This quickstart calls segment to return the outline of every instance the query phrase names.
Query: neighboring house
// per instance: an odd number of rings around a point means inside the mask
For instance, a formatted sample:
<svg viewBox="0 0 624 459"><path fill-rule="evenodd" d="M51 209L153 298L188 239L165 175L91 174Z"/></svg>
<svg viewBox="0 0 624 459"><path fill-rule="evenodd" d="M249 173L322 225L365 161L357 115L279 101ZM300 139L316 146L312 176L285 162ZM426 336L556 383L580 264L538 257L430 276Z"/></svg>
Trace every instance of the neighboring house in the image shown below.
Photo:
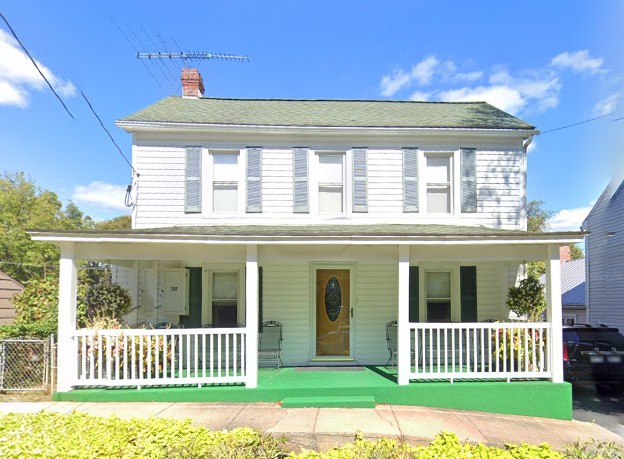
<svg viewBox="0 0 624 459"><path fill-rule="evenodd" d="M15 317L15 309L11 301L12 297L17 294L22 292L24 287L18 282L6 274L0 271L0 325L11 324Z"/></svg>
<svg viewBox="0 0 624 459"><path fill-rule="evenodd" d="M602 323L624 330L624 181L613 180L605 189L584 221L581 228L589 233L585 238L586 270L587 284L586 303L588 307L588 321L592 324Z"/></svg>
<svg viewBox="0 0 624 459"><path fill-rule="evenodd" d="M586 314L585 299L586 291L585 287L586 283L585 278L585 257L572 260L562 260L561 269L561 285L562 307L562 323L565 325L572 325L578 323L585 323L587 319ZM540 280L544 285L547 277L543 275Z"/></svg>
<svg viewBox="0 0 624 459"><path fill-rule="evenodd" d="M258 340L261 321L274 320L283 324L282 362L287 366L384 365L388 360L386 322L398 321L398 387L418 381L542 379L556 383L539 387L540 393L569 404L569 391L562 383L561 300L559 293L548 294L548 323L503 323L510 315L504 304L508 288L517 281L522 262L545 260L548 272L546 283L550 292L560 292L559 247L582 240L582 233L526 233L526 148L537 131L533 126L483 102L449 103L393 101L238 99L202 98L203 84L197 70L185 69L182 75L184 97L169 97L116 122L133 137L133 229L117 231L31 231L32 239L56 242L61 248L59 332L59 392L84 387L117 386L243 384L250 389L258 386ZM84 259L105 260L116 266L116 278L131 290L135 302L127 322L171 322L185 328L158 330L75 330L76 262ZM521 386L505 383L498 393L507 406L526 403L510 393ZM514 339L527 353L498 352ZM140 357L128 353L141 348Z"/></svg>

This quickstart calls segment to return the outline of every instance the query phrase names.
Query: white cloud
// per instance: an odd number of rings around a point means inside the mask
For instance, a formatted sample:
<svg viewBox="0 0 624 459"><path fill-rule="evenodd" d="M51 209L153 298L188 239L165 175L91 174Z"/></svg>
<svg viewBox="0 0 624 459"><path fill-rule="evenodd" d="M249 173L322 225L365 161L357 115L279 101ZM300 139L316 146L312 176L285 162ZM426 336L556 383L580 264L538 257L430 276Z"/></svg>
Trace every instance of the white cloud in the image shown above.
<svg viewBox="0 0 624 459"><path fill-rule="evenodd" d="M415 91L410 95L409 99L413 101L428 101L431 97L431 93L424 92L420 91Z"/></svg>
<svg viewBox="0 0 624 459"><path fill-rule="evenodd" d="M556 107L559 103L561 85L557 73L551 68L538 71L523 71L513 76L505 67L499 66L494 67L487 77L487 82L477 85L477 82L485 77L486 73L479 70L463 71L451 60L441 61L434 56L428 56L419 62L408 72L402 69L396 70L390 75L384 75L380 84L383 96L392 96L402 89L412 85L423 87L429 86L435 78L439 86L426 92L416 88L409 97L412 100L477 101L485 101L505 111L516 114L530 107L536 111L543 111Z"/></svg>
<svg viewBox="0 0 624 459"><path fill-rule="evenodd" d="M517 89L498 85L500 86L481 86L473 88L466 87L462 88L439 92L438 94L441 99L445 101L463 102L472 101L485 101L504 111L512 113L516 113L526 105L527 101Z"/></svg>
<svg viewBox="0 0 624 459"><path fill-rule="evenodd" d="M619 93L615 93L603 99L595 104L594 109L594 114L598 116L603 116L615 112L618 102L620 95Z"/></svg>
<svg viewBox="0 0 624 459"><path fill-rule="evenodd" d="M391 97L410 82L410 76L402 70L396 70L390 75L383 75L381 83L381 93L386 97Z"/></svg>
<svg viewBox="0 0 624 459"><path fill-rule="evenodd" d="M551 61L551 65L566 69L566 68L578 73L588 73L592 74L602 72L604 72L603 66L604 60L601 58L596 58L590 57L588 50L581 50L574 52L564 52L554 57Z"/></svg>
<svg viewBox="0 0 624 459"><path fill-rule="evenodd" d="M122 185L116 185L95 181L88 185L79 185L75 187L72 199L79 203L90 204L104 209L127 210L124 202L126 187Z"/></svg>
<svg viewBox="0 0 624 459"><path fill-rule="evenodd" d="M9 105L23 108L28 106L29 94L32 90L44 90L47 86L45 82L29 58L19 46L15 39L5 31L0 28L0 105ZM69 81L59 78L40 62L35 59L39 67L54 88L64 97L72 97L76 91L75 86Z"/></svg>
<svg viewBox="0 0 624 459"><path fill-rule="evenodd" d="M592 205L588 206L569 209L564 209L556 213L548 223L552 231L578 231L582 223L592 209Z"/></svg>
<svg viewBox="0 0 624 459"><path fill-rule="evenodd" d="M434 56L428 56L420 62L413 67L411 71L411 76L416 80L422 85L426 85L430 84L435 71L438 66L439 62Z"/></svg>

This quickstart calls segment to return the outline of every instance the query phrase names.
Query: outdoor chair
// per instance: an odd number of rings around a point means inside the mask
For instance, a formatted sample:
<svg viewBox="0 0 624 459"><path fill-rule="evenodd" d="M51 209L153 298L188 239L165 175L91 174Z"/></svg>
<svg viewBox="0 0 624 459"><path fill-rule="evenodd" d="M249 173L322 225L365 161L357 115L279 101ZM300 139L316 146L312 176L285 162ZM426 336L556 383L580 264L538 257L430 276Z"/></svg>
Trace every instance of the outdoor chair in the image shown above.
<svg viewBox="0 0 624 459"><path fill-rule="evenodd" d="M178 328L177 325L170 322L169 322L163 321L165 322L160 322L154 325L153 328L156 329L174 329Z"/></svg>
<svg viewBox="0 0 624 459"><path fill-rule="evenodd" d="M280 322L274 321L265 321L262 325L262 331L259 335L258 358L258 362L270 362L275 364L278 369L283 365L281 355L283 336L283 326Z"/></svg>
<svg viewBox="0 0 624 459"><path fill-rule="evenodd" d="M153 327L151 323L146 321L141 321L133 324L130 328L135 329L149 329L153 328Z"/></svg>
<svg viewBox="0 0 624 459"><path fill-rule="evenodd" d="M386 330L386 335L387 349L389 353L389 358L387 362L386 361L386 366L396 366L396 364L398 353L397 323L398 321L394 320L389 322L385 324ZM415 353L413 340L411 340L411 363L414 364Z"/></svg>

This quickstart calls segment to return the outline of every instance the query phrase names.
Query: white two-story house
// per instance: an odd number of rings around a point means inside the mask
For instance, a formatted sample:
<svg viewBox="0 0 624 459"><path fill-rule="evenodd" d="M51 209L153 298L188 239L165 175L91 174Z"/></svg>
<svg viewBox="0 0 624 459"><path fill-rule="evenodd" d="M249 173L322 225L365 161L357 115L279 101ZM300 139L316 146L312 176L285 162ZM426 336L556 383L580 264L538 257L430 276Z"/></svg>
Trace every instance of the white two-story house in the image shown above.
<svg viewBox="0 0 624 459"><path fill-rule="evenodd" d="M82 387L231 383L258 387L259 338L264 320L282 324L281 360L284 367L394 365L392 321L396 321L396 387L426 381L541 379L562 385L559 246L581 241L582 233L526 233L526 148L538 131L529 124L483 102L453 103L395 101L238 99L204 98L201 77L194 69L183 70L183 97L169 97L116 122L132 136L132 162L134 169L132 231L32 232L33 239L57 242L62 247L59 325L59 366L68 369L57 381L60 393ZM130 289L135 302L127 322L169 322L177 328L148 330L102 331L75 330L76 262L83 259L105 260L116 266L116 279ZM521 265L536 260L547 261L548 321L537 325L511 321L505 302L508 289L522 276ZM158 349L140 369L127 354L115 359L119 349L142 345ZM109 364L89 361L94 338L109 350L98 355ZM151 342L133 341L133 336L150 336Z"/></svg>

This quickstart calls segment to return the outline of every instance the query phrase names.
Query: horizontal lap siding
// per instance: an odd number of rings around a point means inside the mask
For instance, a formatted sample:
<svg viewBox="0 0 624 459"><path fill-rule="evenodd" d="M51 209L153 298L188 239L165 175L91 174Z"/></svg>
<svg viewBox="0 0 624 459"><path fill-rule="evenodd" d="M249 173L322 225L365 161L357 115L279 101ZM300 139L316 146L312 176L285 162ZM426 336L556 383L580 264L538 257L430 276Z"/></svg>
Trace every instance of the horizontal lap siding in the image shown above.
<svg viewBox="0 0 624 459"><path fill-rule="evenodd" d="M589 321L593 324L602 323L624 329L624 189L612 198L608 195L601 197L588 219L588 229L590 233L588 238L587 247L589 270L586 276L589 282ZM613 235L607 236L612 231Z"/></svg>
<svg viewBox="0 0 624 459"><path fill-rule="evenodd" d="M521 159L522 153L502 151L498 152L490 151L477 151L477 196L478 200L477 213L466 216L476 223L491 227L496 227L512 229L517 229L520 225L520 208L523 194Z"/></svg>
<svg viewBox="0 0 624 459"><path fill-rule="evenodd" d="M135 149L135 156L134 167L140 175L137 188L136 227L147 227L172 226L176 224L201 224L200 214L188 214L184 213L185 191L185 149L181 147L152 147L142 146Z"/></svg>
<svg viewBox="0 0 624 459"><path fill-rule="evenodd" d="M382 150L368 149L367 162L368 210L369 214L392 213L403 213L402 150Z"/></svg>
<svg viewBox="0 0 624 459"><path fill-rule="evenodd" d="M262 207L264 213L293 213L293 170L292 149L282 149L278 150L264 149L262 155Z"/></svg>
<svg viewBox="0 0 624 459"><path fill-rule="evenodd" d="M302 365L308 363L310 348L310 334L309 271L308 264L300 263L301 264L269 265L263 267L263 320L277 320L283 324L283 342L282 359L285 365Z"/></svg>
<svg viewBox="0 0 624 459"><path fill-rule="evenodd" d="M355 292L357 300L355 311L356 329L356 345L358 364L384 364L388 359L385 335L385 325L388 321L397 320L398 308L398 270L397 265L365 264L358 264L356 275L356 287Z"/></svg>
<svg viewBox="0 0 624 459"><path fill-rule="evenodd" d="M490 263L477 263L477 313L479 321L490 319L501 320L501 302L505 299L501 299L500 270L500 266L498 262Z"/></svg>

